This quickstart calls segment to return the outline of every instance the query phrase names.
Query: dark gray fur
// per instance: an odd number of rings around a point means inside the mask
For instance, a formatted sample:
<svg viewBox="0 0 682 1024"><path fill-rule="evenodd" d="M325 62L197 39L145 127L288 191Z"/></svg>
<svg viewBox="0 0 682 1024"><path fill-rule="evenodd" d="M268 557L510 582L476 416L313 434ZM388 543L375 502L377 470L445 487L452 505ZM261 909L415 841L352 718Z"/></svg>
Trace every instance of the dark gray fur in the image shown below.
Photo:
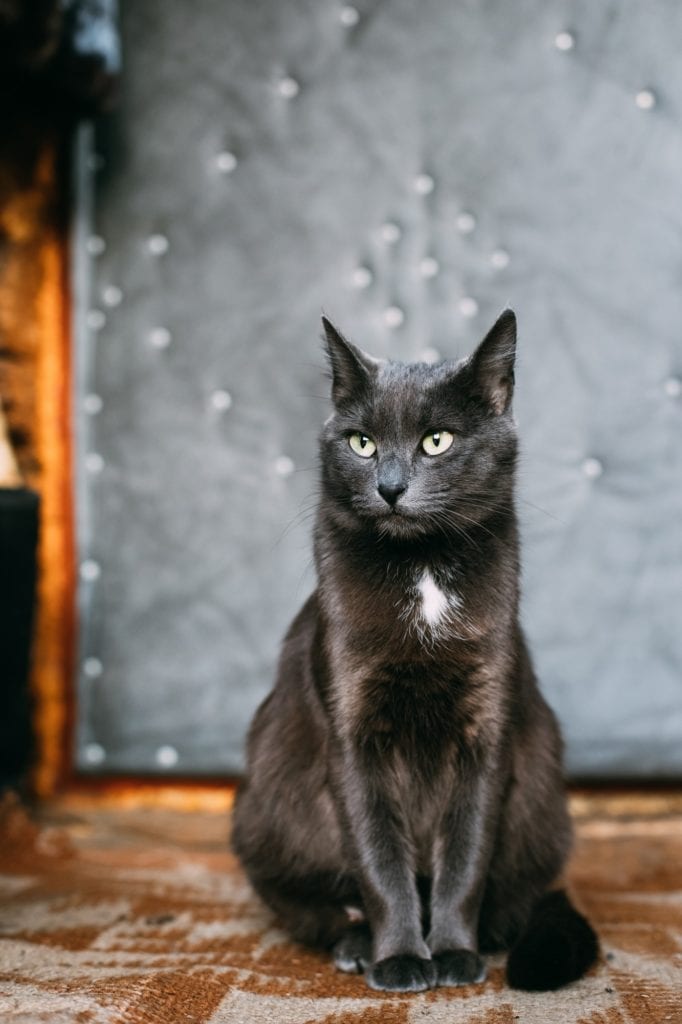
<svg viewBox="0 0 682 1024"><path fill-rule="evenodd" d="M298 940L330 947L341 970L362 970L374 989L410 990L480 981L486 974L480 951L513 948L508 971L511 983L528 988L553 988L583 974L597 954L594 932L555 886L568 854L571 833L562 780L561 741L555 718L540 694L518 617L520 561L513 489L518 440L512 410L516 329L515 315L507 309L469 360L435 366L376 361L346 341L326 319L324 325L331 365L334 412L321 433L321 495L314 537L318 587L296 617L284 641L276 686L256 714L248 740L248 770L234 809L234 846L255 888ZM426 621L419 586L426 572L447 608L436 622ZM446 430L456 437L450 449L431 457L420 446L427 433ZM369 436L378 447L371 459L357 456L347 440L355 431Z"/></svg>

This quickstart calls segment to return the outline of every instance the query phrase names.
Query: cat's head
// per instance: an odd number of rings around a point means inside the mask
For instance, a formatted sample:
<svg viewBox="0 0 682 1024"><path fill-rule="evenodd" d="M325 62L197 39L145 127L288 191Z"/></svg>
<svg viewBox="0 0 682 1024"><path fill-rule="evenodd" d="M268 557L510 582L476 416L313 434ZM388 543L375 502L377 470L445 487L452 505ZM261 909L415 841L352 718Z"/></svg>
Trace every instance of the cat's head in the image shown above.
<svg viewBox="0 0 682 1024"><path fill-rule="evenodd" d="M505 310L470 358L457 362L403 364L373 358L346 340L326 317L323 323L331 367L333 411L321 434L322 483L326 509L338 524L351 530L369 531L394 540L455 535L485 521L491 513L510 507L517 445L512 409L517 322L512 310Z"/></svg>

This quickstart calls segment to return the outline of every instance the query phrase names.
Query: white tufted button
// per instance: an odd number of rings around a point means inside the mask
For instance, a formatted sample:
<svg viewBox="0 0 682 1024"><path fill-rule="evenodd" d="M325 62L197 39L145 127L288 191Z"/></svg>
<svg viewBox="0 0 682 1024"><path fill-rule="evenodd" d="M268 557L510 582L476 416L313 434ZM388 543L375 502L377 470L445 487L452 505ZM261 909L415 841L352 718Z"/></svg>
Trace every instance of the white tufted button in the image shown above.
<svg viewBox="0 0 682 1024"><path fill-rule="evenodd" d="M151 329L148 336L150 344L155 348L161 350L166 348L170 345L172 338L170 331L164 327L159 326Z"/></svg>
<svg viewBox="0 0 682 1024"><path fill-rule="evenodd" d="M456 226L460 233L465 234L470 234L475 230L477 222L475 217L470 211L462 211L456 218Z"/></svg>
<svg viewBox="0 0 682 1024"><path fill-rule="evenodd" d="M636 106L640 109L646 111L653 109L657 103L656 96L652 90L648 89L643 89L638 92L635 97Z"/></svg>
<svg viewBox="0 0 682 1024"><path fill-rule="evenodd" d="M238 162L235 154L230 151L224 151L217 154L215 158L215 165L217 170L223 174L230 174L236 169Z"/></svg>
<svg viewBox="0 0 682 1024"><path fill-rule="evenodd" d="M558 33L555 37L554 43L556 48L560 51L567 52L572 50L575 45L575 36L570 32L565 30Z"/></svg>
<svg viewBox="0 0 682 1024"><path fill-rule="evenodd" d="M582 466L583 472L586 477L590 479L597 479L603 474L604 468L602 463L597 457L588 457L583 461Z"/></svg>
<svg viewBox="0 0 682 1024"><path fill-rule="evenodd" d="M94 256L100 256L105 252L106 248L105 240L101 236L93 235L88 238L86 244L86 248L89 255Z"/></svg>
<svg viewBox="0 0 682 1024"><path fill-rule="evenodd" d="M106 325L106 316L104 312L98 309L92 309L87 312L86 321L87 325L90 330L97 331L101 330Z"/></svg>
<svg viewBox="0 0 682 1024"><path fill-rule="evenodd" d="M420 261L419 268L421 276L427 279L432 278L438 275L440 268L438 261L433 257L425 257Z"/></svg>
<svg viewBox="0 0 682 1024"><path fill-rule="evenodd" d="M102 292L102 299L105 305L111 308L115 308L121 304L123 297L122 289L114 285L109 285L104 288Z"/></svg>
<svg viewBox="0 0 682 1024"><path fill-rule="evenodd" d="M85 457L84 462L87 472L94 475L101 473L103 471L105 463L103 457L98 452L89 452Z"/></svg>
<svg viewBox="0 0 682 1024"><path fill-rule="evenodd" d="M426 363L432 365L441 361L442 357L439 351L435 348L431 347L426 347L420 354L421 361Z"/></svg>
<svg viewBox="0 0 682 1024"><path fill-rule="evenodd" d="M402 235L401 227L393 222L385 222L380 229L380 235L383 241L387 244L394 244L399 241Z"/></svg>
<svg viewBox="0 0 682 1024"><path fill-rule="evenodd" d="M296 97L300 90L300 85L292 76L284 76L277 82L277 91L284 99L292 99Z"/></svg>
<svg viewBox="0 0 682 1024"><path fill-rule="evenodd" d="M98 562L91 559L85 559L80 566L80 576L83 581L90 582L97 580L101 575L101 568Z"/></svg>
<svg viewBox="0 0 682 1024"><path fill-rule="evenodd" d="M676 398L682 394L682 379L672 376L664 380L663 389L667 397Z"/></svg>
<svg viewBox="0 0 682 1024"><path fill-rule="evenodd" d="M360 19L360 15L357 9L350 5L344 5L339 12L339 19L342 25L347 28L351 28L357 25Z"/></svg>
<svg viewBox="0 0 682 1024"><path fill-rule="evenodd" d="M83 752L85 761L90 764L94 765L103 763L106 757L106 752L102 745L95 742L91 742L86 745Z"/></svg>
<svg viewBox="0 0 682 1024"><path fill-rule="evenodd" d="M103 400L98 394L92 393L85 396L83 400L83 411L89 415L96 415L100 413L103 407Z"/></svg>
<svg viewBox="0 0 682 1024"><path fill-rule="evenodd" d="M386 326L392 329L398 328L404 323L405 315L402 309L396 306L389 306L384 310L383 317Z"/></svg>
<svg viewBox="0 0 682 1024"><path fill-rule="evenodd" d="M370 269L364 265L356 267L351 276L351 280L353 287L360 289L364 289L370 286L373 280L373 275Z"/></svg>
<svg viewBox="0 0 682 1024"><path fill-rule="evenodd" d="M421 173L414 178L414 188L417 194L424 196L432 193L435 187L435 182L432 176L426 173Z"/></svg>
<svg viewBox="0 0 682 1024"><path fill-rule="evenodd" d="M83 672L86 677L90 679L99 678L103 672L103 666L101 660L95 657L87 657L83 663Z"/></svg>
<svg viewBox="0 0 682 1024"><path fill-rule="evenodd" d="M510 264L510 255L505 249L500 248L495 250L491 253L490 260L491 265L496 269L504 269Z"/></svg>
<svg viewBox="0 0 682 1024"><path fill-rule="evenodd" d="M156 762L162 767L167 768L175 766L179 760L179 755L177 750L173 746L167 745L163 745L156 750L155 757Z"/></svg>
<svg viewBox="0 0 682 1024"><path fill-rule="evenodd" d="M147 240L147 247L150 253L155 256L161 256L167 253L169 249L169 241L167 237L160 233L156 233L149 236Z"/></svg>
<svg viewBox="0 0 682 1024"><path fill-rule="evenodd" d="M466 296L459 300L458 307L461 315L467 318L471 318L475 317L479 310L478 302L472 296Z"/></svg>
<svg viewBox="0 0 682 1024"><path fill-rule="evenodd" d="M292 475L295 470L295 464L291 457L284 455L280 455L274 460L273 467L276 474L282 478L286 478Z"/></svg>
<svg viewBox="0 0 682 1024"><path fill-rule="evenodd" d="M223 412L229 410L232 405L232 396L225 390L221 389L217 389L210 395L210 402L213 409L219 412Z"/></svg>

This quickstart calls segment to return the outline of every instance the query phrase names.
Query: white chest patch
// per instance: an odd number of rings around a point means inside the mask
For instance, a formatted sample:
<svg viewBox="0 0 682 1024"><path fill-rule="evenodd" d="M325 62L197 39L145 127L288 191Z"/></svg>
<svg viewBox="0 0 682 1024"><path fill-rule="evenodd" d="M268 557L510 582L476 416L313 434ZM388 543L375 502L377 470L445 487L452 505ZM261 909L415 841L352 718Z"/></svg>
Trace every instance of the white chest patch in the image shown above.
<svg viewBox="0 0 682 1024"><path fill-rule="evenodd" d="M450 608L458 606L459 602L455 595L447 595L435 582L430 572L426 570L421 577L417 585L421 601L421 615L431 627L437 627L447 615Z"/></svg>

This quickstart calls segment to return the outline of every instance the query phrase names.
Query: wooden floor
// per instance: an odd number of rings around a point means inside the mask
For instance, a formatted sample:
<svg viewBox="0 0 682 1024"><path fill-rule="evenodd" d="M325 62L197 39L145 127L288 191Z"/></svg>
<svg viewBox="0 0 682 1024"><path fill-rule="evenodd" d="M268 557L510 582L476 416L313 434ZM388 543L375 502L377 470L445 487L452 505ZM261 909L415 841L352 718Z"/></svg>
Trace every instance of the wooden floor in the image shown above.
<svg viewBox="0 0 682 1024"><path fill-rule="evenodd" d="M514 993L505 987L502 958L492 959L485 984L407 996L369 991L361 977L337 974L325 954L308 951L289 941L251 892L228 847L229 814L206 810L182 811L154 805L149 793L144 806L115 806L94 796L51 802L32 816L10 799L0 809L0 1018L7 1024L98 1024L195 1022L201 1024L343 1024L347 1022L429 1024L664 1024L682 1024L682 791L638 794L626 791L606 793L574 792L572 799L577 841L568 879L577 901L598 929L602 946L601 964L586 979L555 994Z"/></svg>

